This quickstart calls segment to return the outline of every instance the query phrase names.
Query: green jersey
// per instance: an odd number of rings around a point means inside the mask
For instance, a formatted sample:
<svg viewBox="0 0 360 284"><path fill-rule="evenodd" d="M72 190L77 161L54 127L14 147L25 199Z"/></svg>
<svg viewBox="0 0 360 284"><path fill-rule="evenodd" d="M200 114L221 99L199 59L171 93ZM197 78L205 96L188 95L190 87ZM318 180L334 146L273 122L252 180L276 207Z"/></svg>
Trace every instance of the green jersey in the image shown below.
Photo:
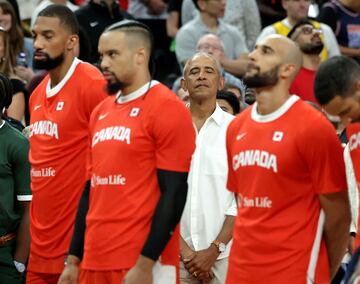
<svg viewBox="0 0 360 284"><path fill-rule="evenodd" d="M18 227L21 217L21 208L18 201L30 201L32 197L30 189L30 165L28 159L29 144L27 139L17 130L13 128L7 123L1 122L0 125L0 236L16 231Z"/></svg>

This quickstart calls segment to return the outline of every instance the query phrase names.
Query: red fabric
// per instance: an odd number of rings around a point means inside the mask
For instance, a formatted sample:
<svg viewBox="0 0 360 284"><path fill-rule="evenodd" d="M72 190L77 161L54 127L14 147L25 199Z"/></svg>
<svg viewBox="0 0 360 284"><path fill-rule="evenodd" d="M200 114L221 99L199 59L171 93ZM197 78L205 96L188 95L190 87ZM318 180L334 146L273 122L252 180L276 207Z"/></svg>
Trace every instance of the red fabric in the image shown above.
<svg viewBox="0 0 360 284"><path fill-rule="evenodd" d="M51 97L46 97L46 91L49 80L49 75L44 79L31 95L29 106L31 118L29 127L30 135L30 149L29 158L31 165L31 186L33 197L30 208L30 229L32 238L29 265L29 270L38 272L51 273L60 273L63 269L64 257L67 253L72 234L73 226L78 203L86 180L86 164L88 144L88 126L91 112L97 104L107 96L105 89L106 82L98 69L88 63L80 62L69 79L57 94Z"/></svg>
<svg viewBox="0 0 360 284"><path fill-rule="evenodd" d="M303 67L302 67L299 72L297 76L295 78L290 88L290 93L293 94L297 95L303 100L313 102L317 104L317 102L314 93L314 83L316 71L307 69Z"/></svg>
<svg viewBox="0 0 360 284"><path fill-rule="evenodd" d="M320 210L319 194L333 193L346 190L346 180L343 159L343 151L333 127L321 113L299 99L283 114L271 121L257 122L251 117L252 107L247 109L233 120L228 129L227 136L227 146L229 171L227 188L238 194L238 214L234 230L234 238L229 261L227 284L248 283L260 284L271 283L306 283L311 258L316 259L314 263L314 283L329 283L329 274L328 259L324 239L314 240L318 230ZM311 255L312 247L319 247L319 253ZM257 150L257 158L248 158Z"/></svg>
<svg viewBox="0 0 360 284"><path fill-rule="evenodd" d="M82 265L84 269L95 270L112 270L129 269L134 265L148 236L152 219L160 194L156 171L158 169L182 172L188 172L190 164L191 156L195 147L195 136L190 113L178 98L162 84L154 85L144 96L124 103L114 103L115 97L109 97L94 110L90 123L91 140L90 175L92 183L90 192L89 209L87 216L87 221L84 256ZM160 263L179 266L179 229L176 229L170 241L163 252L160 259Z"/></svg>
<svg viewBox="0 0 360 284"><path fill-rule="evenodd" d="M60 276L60 274L41 273L31 272L33 271L27 271L26 276L26 283L29 284L57 284Z"/></svg>

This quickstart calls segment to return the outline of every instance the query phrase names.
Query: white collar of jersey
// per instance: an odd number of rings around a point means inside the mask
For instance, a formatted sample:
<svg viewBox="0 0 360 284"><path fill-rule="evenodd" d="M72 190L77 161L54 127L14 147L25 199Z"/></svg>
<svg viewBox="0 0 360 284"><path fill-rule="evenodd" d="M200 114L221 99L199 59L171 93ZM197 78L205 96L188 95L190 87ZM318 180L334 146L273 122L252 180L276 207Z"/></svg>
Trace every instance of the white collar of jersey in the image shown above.
<svg viewBox="0 0 360 284"><path fill-rule="evenodd" d="M4 119L0 125L0 130L5 124L5 122Z"/></svg>
<svg viewBox="0 0 360 284"><path fill-rule="evenodd" d="M159 84L159 82L155 80L151 80L135 91L127 95L123 96L120 91L117 93L115 101L120 104L122 103L126 103L130 101L134 100L142 96L143 95L154 86L158 84Z"/></svg>
<svg viewBox="0 0 360 284"><path fill-rule="evenodd" d="M254 121L263 123L270 122L274 121L280 117L288 111L292 105L299 100L299 97L295 95L291 95L283 105L275 111L269 114L265 115L258 114L257 109L257 102L255 102L252 108L251 113L251 117Z"/></svg>
<svg viewBox="0 0 360 284"><path fill-rule="evenodd" d="M49 98L50 98L56 95L63 87L71 77L73 74L77 65L82 61L75 57L69 69L64 77L55 87L51 88L51 80L50 78L46 87L46 97Z"/></svg>

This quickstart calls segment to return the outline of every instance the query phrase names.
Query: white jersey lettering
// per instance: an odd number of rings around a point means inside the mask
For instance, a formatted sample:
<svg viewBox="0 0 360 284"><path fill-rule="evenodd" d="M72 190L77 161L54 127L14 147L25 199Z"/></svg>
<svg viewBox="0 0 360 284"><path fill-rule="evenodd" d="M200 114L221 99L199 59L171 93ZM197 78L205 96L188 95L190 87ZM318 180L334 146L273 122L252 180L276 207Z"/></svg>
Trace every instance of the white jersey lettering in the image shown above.
<svg viewBox="0 0 360 284"><path fill-rule="evenodd" d="M31 137L34 135L45 135L56 138L58 140L59 138L58 127L57 123L51 121L45 120L43 121L37 121L32 124L30 124L29 129L29 133L30 131L29 137Z"/></svg>
<svg viewBox="0 0 360 284"><path fill-rule="evenodd" d="M118 141L125 142L130 145L130 140L131 130L132 129L121 126L111 126L113 127L108 127L104 129L102 129L94 134L92 141L92 147L94 147L97 143L106 141L110 140L114 140Z"/></svg>
<svg viewBox="0 0 360 284"><path fill-rule="evenodd" d="M267 153L269 152L258 150L247 150L241 152L233 157L233 168L235 172L239 167L252 166L256 165L257 166L268 169L272 169L275 174L278 170L277 163L277 159L276 155L272 154Z"/></svg>

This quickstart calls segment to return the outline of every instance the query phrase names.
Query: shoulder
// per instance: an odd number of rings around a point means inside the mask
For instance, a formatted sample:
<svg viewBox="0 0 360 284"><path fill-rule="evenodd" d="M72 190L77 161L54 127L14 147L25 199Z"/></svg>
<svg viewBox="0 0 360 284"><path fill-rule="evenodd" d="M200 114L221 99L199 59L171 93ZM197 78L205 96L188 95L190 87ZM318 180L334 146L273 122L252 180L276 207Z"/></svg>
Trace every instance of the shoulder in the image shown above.
<svg viewBox="0 0 360 284"><path fill-rule="evenodd" d="M235 131L250 117L252 108L254 106L249 106L239 114L230 121L228 128L228 132L231 133Z"/></svg>
<svg viewBox="0 0 360 284"><path fill-rule="evenodd" d="M91 80L98 80L105 81L105 80L100 70L93 65L87 62L81 61L77 65L75 74L74 75L78 77L77 79L80 78Z"/></svg>
<svg viewBox="0 0 360 284"><path fill-rule="evenodd" d="M16 129L6 122L5 123L4 127L6 127L6 131L8 139L11 143L10 142L10 147L14 146L14 148L19 148L19 147L28 149L29 145L29 143L27 139L20 131Z"/></svg>
<svg viewBox="0 0 360 284"><path fill-rule="evenodd" d="M320 23L320 27L321 29L324 33L325 34L329 33L333 33L333 31L330 27L330 26L324 23Z"/></svg>

